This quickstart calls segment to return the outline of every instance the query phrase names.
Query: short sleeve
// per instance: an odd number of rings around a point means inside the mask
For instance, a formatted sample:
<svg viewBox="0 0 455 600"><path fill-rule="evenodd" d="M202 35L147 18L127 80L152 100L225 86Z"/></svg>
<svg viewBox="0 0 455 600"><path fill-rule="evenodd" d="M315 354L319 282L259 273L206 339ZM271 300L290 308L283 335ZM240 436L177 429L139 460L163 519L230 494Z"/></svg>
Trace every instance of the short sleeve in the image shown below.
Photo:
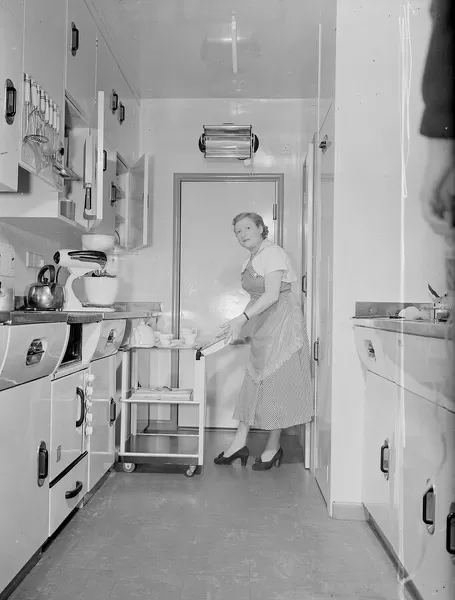
<svg viewBox="0 0 455 600"><path fill-rule="evenodd" d="M266 247L261 254L261 264L263 275L265 276L275 271L284 271L283 276L287 275L289 270L289 260L283 249L277 245Z"/></svg>

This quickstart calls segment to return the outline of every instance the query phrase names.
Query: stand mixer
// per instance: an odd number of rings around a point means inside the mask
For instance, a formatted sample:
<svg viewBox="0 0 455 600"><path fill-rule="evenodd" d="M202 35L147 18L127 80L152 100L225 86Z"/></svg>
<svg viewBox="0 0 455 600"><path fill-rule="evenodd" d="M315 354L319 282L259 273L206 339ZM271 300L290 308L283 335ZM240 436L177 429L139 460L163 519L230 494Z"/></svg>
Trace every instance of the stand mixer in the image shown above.
<svg viewBox="0 0 455 600"><path fill-rule="evenodd" d="M85 311L94 311L94 307L88 306L84 306L74 293L73 288L74 281L90 272L97 270L104 271L107 261L107 257L104 252L92 250L79 250L63 249L55 253L53 259L55 263L61 267L65 267L70 273L65 285L65 294L64 311L72 311L76 312ZM113 308L103 308L103 311L114 310Z"/></svg>

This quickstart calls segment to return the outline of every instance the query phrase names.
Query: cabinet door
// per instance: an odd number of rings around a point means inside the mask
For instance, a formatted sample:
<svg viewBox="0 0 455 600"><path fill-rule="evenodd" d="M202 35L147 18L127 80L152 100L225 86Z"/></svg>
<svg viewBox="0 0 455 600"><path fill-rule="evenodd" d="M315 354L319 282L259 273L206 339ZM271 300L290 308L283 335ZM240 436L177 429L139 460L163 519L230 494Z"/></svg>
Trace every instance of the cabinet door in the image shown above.
<svg viewBox="0 0 455 600"><path fill-rule="evenodd" d="M92 422L93 432L89 440L89 491L93 488L114 462L115 456L114 436L115 432L116 408L115 394L116 376L116 355L91 362L90 371L95 377L92 385L93 389L91 412L93 416Z"/></svg>
<svg viewBox="0 0 455 600"><path fill-rule="evenodd" d="M101 91L97 93L97 113L98 119L96 132L93 132L96 138L96 147L95 152L96 158L95 181L95 205L93 209L94 222L93 229L100 233L107 233L112 235L114 231L115 213L115 208L111 204L111 184L116 182L116 153L112 151L110 143L105 137L105 93Z"/></svg>
<svg viewBox="0 0 455 600"><path fill-rule="evenodd" d="M147 155L143 155L130 170L128 193L128 225L127 244L128 248L132 250L147 246L149 242L149 233L150 229L149 218L149 205L151 181L150 172L151 158Z"/></svg>
<svg viewBox="0 0 455 600"><path fill-rule="evenodd" d="M24 55L24 72L31 76L62 110L64 103L64 78L66 54L65 49L66 29L63 25L66 21L66 2L59 0L25 0Z"/></svg>
<svg viewBox="0 0 455 600"><path fill-rule="evenodd" d="M398 552L399 534L398 507L397 489L400 483L397 479L400 474L396 467L396 440L398 432L398 388L394 383L370 372L366 372L366 383L364 435L363 494L363 503L384 535L396 552Z"/></svg>
<svg viewBox="0 0 455 600"><path fill-rule="evenodd" d="M121 81L119 81L119 100L123 111L124 121L120 120L120 113L119 116L119 140L117 149L122 158L129 164L133 164L138 160L139 140L139 105L134 95L127 82L122 76Z"/></svg>
<svg viewBox="0 0 455 600"><path fill-rule="evenodd" d="M49 478L45 477L47 469L46 451L49 451L50 441L51 396L49 378L44 378L1 392L2 418L0 422L0 437L5 454L0 464L0 505L2 509L0 513L1 548L0 553L0 590L3 590L39 549L48 537L49 501ZM40 460L41 473L42 477L38 478L38 464Z"/></svg>
<svg viewBox="0 0 455 600"><path fill-rule="evenodd" d="M22 32L20 27L9 13L0 6L0 139L0 192L11 191L17 191L18 185L18 165L20 156L21 140L21 115L20 100L22 84Z"/></svg>
<svg viewBox="0 0 455 600"><path fill-rule="evenodd" d="M123 78L114 57L101 34L98 31L97 66L97 70L96 81L97 91L104 91L105 121L105 139L108 139L113 149L117 150L119 139L119 108L112 110L112 97L114 91L119 97L119 83Z"/></svg>
<svg viewBox="0 0 455 600"><path fill-rule="evenodd" d="M66 92L90 123L94 115L96 91L96 58L97 28L92 16L84 0L71 0L68 4L67 35L67 58L66 81Z"/></svg>

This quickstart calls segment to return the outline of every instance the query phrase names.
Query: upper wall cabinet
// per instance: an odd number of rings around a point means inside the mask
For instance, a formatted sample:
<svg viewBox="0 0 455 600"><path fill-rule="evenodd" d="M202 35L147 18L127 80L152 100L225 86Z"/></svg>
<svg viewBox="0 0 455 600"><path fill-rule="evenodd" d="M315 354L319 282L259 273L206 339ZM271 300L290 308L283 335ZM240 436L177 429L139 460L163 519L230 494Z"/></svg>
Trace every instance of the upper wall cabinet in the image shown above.
<svg viewBox="0 0 455 600"><path fill-rule="evenodd" d="M120 138L119 120L120 110L120 88L123 77L113 56L102 35L98 32L97 66L96 83L96 90L104 92L104 136L109 142L112 148L117 149Z"/></svg>
<svg viewBox="0 0 455 600"><path fill-rule="evenodd" d="M105 108L105 137L109 142L111 147L119 152L126 161L131 164L138 159L139 139L139 106L114 57L101 34L99 32L98 37L97 68L97 91L103 91L105 96L104 104Z"/></svg>
<svg viewBox="0 0 455 600"><path fill-rule="evenodd" d="M68 7L66 38L67 58L66 81L65 88L67 94L90 123L94 115L96 92L96 60L97 28L92 16L84 0L69 0Z"/></svg>
<svg viewBox="0 0 455 600"><path fill-rule="evenodd" d="M24 20L24 0L0 0L0 7L3 5L20 25L23 26Z"/></svg>
<svg viewBox="0 0 455 600"><path fill-rule="evenodd" d="M66 21L66 2L62 0L25 0L24 56L24 72L30 75L38 84L61 109L64 105L64 78L66 57L64 52L66 37L66 29L63 25Z"/></svg>
<svg viewBox="0 0 455 600"><path fill-rule="evenodd" d="M20 95L22 84L22 32L20 26L9 13L0 4L0 30L2 34L0 38L0 192L11 191L16 191L18 184L18 165L20 154L21 116L19 105Z"/></svg>

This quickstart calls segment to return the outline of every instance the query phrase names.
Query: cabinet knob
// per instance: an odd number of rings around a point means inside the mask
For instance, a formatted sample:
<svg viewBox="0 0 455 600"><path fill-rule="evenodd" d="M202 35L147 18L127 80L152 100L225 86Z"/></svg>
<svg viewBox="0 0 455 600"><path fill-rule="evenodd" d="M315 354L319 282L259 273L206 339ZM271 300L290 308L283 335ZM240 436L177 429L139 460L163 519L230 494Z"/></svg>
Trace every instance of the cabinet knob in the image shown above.
<svg viewBox="0 0 455 600"><path fill-rule="evenodd" d="M5 84L5 120L8 125L13 124L16 113L17 97L17 91L11 79L6 79Z"/></svg>
<svg viewBox="0 0 455 600"><path fill-rule="evenodd" d="M119 110L119 121L121 125L124 122L125 118L125 107L123 103L121 102L120 101Z"/></svg>
<svg viewBox="0 0 455 600"><path fill-rule="evenodd" d="M435 491L432 485L425 493L423 497L422 508L422 520L427 527L428 532L433 535L435 528Z"/></svg>
<svg viewBox="0 0 455 600"><path fill-rule="evenodd" d="M119 98L118 94L116 93L115 89L113 89L111 95L111 110L114 114L116 112L118 108Z"/></svg>
<svg viewBox="0 0 455 600"><path fill-rule="evenodd" d="M447 515L446 526L446 549L449 554L455 555L455 503L452 503L451 508L450 506L451 512Z"/></svg>
<svg viewBox="0 0 455 600"><path fill-rule="evenodd" d="M389 478L390 451L389 443L386 439L381 447L380 454L380 470L384 475L386 480L390 479Z"/></svg>

